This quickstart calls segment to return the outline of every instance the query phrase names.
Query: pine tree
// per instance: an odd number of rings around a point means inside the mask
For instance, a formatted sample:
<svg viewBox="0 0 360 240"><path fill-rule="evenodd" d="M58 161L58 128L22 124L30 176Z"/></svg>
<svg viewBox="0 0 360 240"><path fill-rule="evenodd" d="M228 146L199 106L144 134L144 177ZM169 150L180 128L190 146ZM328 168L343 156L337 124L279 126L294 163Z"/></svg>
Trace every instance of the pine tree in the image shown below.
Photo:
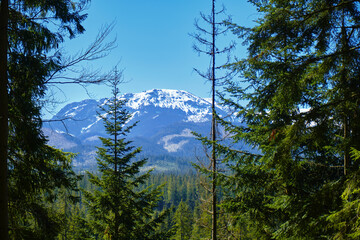
<svg viewBox="0 0 360 240"><path fill-rule="evenodd" d="M234 97L225 101L228 105L236 110L244 124L240 127L229 124L227 129L233 137L234 142L242 141L257 149L253 152L238 150L222 149L230 161L229 167L233 169L234 175L227 178L228 196L224 207L236 217L239 224L246 224L255 239L311 239L331 237L335 234L329 226L327 215L331 212L340 210L342 201L340 197L344 189L346 181L359 166L350 153L351 146L359 150L360 145L359 130L360 124L359 59L359 30L360 12L356 1L276 1L251 1L262 14L255 27L249 29L233 25L233 32L247 41L249 54L247 58L232 65L239 71L244 81L238 82L229 82L227 93ZM240 106L239 101L247 102L246 106ZM253 154L256 150L262 154Z"/></svg>
<svg viewBox="0 0 360 240"><path fill-rule="evenodd" d="M189 240L191 236L192 228L192 214L187 203L183 201L181 201L177 208L176 213L175 211L174 219L176 231L176 233L173 239L178 240Z"/></svg>
<svg viewBox="0 0 360 240"><path fill-rule="evenodd" d="M0 24L0 101L0 172L0 185L2 193L0 197L0 239L7 239L9 230L11 239L36 238L54 238L61 227L53 227L60 224L58 213L47 204L54 202L56 197L56 189L63 187L73 189L77 178L71 168L71 156L46 145L47 141L41 130L42 124L41 111L49 84L60 80L50 81L59 73L65 71L68 66L74 66L75 62L86 60L85 56L98 57L100 48L93 48L81 57L67 61L67 57L60 54L59 47L66 37L72 38L84 31L82 21L87 17L82 12L83 8L90 1L86 0L72 1L68 0L50 1L17 1L7 0L1 1ZM72 83L85 83L88 79L81 81L73 79ZM9 184L9 191L5 190Z"/></svg>
<svg viewBox="0 0 360 240"><path fill-rule="evenodd" d="M192 228L191 238L192 240L203 239L208 239L211 234L211 216L207 212L202 209L204 203L202 202L200 207L200 203L199 203L195 205L193 217L194 221Z"/></svg>
<svg viewBox="0 0 360 240"><path fill-rule="evenodd" d="M150 171L143 173L140 172L142 166L146 163L146 159L139 160L135 160L136 155L142 150L131 145L132 142L126 139L126 136L136 124L128 124L132 116L125 107L126 100L121 98L118 87L121 82L120 74L116 71L115 78L111 81L112 89L112 98L107 100L105 104L99 108L104 112L98 116L104 121L106 133L110 136L107 138L100 138L103 146L98 148L97 154L98 168L100 176L89 173L91 183L95 185L98 189L93 192L85 192L85 196L89 207L89 212L93 219L93 223L98 234L102 237L114 240L119 239L162 239L166 234L160 233L156 233L155 230L162 220L165 214L153 219L154 210L160 198L160 189L158 188L151 190L150 187L143 190L138 190L138 187L146 181L150 175Z"/></svg>
<svg viewBox="0 0 360 240"><path fill-rule="evenodd" d="M345 188L341 196L342 200L342 205L340 209L330 213L327 219L330 223L330 227L334 230L335 234L334 233L333 239L358 239L360 236L360 221L358 217L359 213L360 205L360 167L352 171L347 179L345 183ZM353 148L350 150L350 155L354 161L360 161L360 151Z"/></svg>
<svg viewBox="0 0 360 240"><path fill-rule="evenodd" d="M62 36L49 30L49 25L43 21L49 17L68 30L69 35L73 36L84 31L81 23L84 18L79 9L71 4L70 1L42 2L16 1L9 1L8 9L2 9L9 12L9 18L6 25L8 40L7 58L8 56L7 68L6 91L8 99L8 145L7 149L9 197L8 201L9 217L8 230L12 239L36 239L53 238L58 234L60 222L57 213L47 204L54 201L56 197L56 189L62 187L75 188L76 177L71 168L71 156L46 145L47 141L41 130L42 123L41 116L41 99L45 98L46 86L46 81L59 66L59 59L47 57L48 53L57 48L63 40ZM63 36L67 33L63 29ZM7 107L2 105L2 109Z"/></svg>

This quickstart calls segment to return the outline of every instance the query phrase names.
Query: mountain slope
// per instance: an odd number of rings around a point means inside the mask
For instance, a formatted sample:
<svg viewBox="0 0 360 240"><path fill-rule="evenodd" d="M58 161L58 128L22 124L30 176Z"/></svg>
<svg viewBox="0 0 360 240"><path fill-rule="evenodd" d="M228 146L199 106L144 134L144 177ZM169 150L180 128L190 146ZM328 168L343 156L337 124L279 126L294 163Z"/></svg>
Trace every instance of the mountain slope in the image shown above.
<svg viewBox="0 0 360 240"><path fill-rule="evenodd" d="M138 121L137 125L128 136L130 140L133 140L135 146L141 146L143 151L142 156L150 157L149 164L160 167L156 163L158 160L162 162L163 167L168 164L169 168L176 168L182 164L189 165L189 161L195 161L195 155L203 155L201 143L195 139L191 132L194 131L207 136L210 130L211 108L211 103L188 92L178 90L155 89L138 93L130 93L124 94L121 98L127 99L126 108L134 114L129 124ZM98 101L88 99L80 102L76 102L68 104L53 117L49 123L44 124L44 133L49 137L49 145L53 145L66 151L76 152L80 153L76 160L75 165L85 167L95 165L95 146L100 146L99 136L105 136L103 124L97 113L99 110L98 106L105 103L106 99L102 99ZM227 114L225 110L218 106L217 113L224 116ZM174 161L179 163L174 165ZM161 161L167 159L167 161Z"/></svg>

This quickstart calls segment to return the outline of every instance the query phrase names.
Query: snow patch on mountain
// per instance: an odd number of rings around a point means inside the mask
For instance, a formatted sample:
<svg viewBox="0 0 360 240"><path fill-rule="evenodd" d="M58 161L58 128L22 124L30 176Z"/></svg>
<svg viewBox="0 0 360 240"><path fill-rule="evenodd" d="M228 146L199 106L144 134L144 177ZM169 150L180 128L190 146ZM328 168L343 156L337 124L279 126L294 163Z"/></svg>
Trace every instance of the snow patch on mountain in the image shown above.
<svg viewBox="0 0 360 240"><path fill-rule="evenodd" d="M163 144L163 148L169 152L176 152L180 149L187 143L190 141L188 140L181 140L179 143L171 142L174 138L184 137L189 138L193 138L194 136L191 132L191 130L189 129L185 129L179 134L173 134L162 137L158 142L158 144L164 143Z"/></svg>
<svg viewBox="0 0 360 240"><path fill-rule="evenodd" d="M91 127L93 126L101 120L103 119L98 116L96 118L96 121L87 126L82 128L81 131L81 133L85 133L89 132ZM107 114L104 114L105 117Z"/></svg>
<svg viewBox="0 0 360 240"><path fill-rule="evenodd" d="M189 122L200 123L210 121L209 114L210 114L209 111L204 111L197 114L195 114L188 116L187 115L187 119L183 121L185 122Z"/></svg>
<svg viewBox="0 0 360 240"><path fill-rule="evenodd" d="M81 104L83 105L76 106L65 112L65 117L70 117L68 118L74 117L77 113L78 112L84 109L85 106L86 108L87 104Z"/></svg>
<svg viewBox="0 0 360 240"><path fill-rule="evenodd" d="M128 99L126 106L132 109L137 110L141 109L147 106L153 106L157 108L170 109L177 109L185 112L188 117L182 121L191 122L200 122L209 121L204 119L205 115L211 114L209 110L211 106L209 102L190 93L185 91L179 90L158 89L154 89L138 93L128 93L121 97Z"/></svg>
<svg viewBox="0 0 360 240"><path fill-rule="evenodd" d="M132 113L131 112L131 117L127 120L125 124L127 124L134 119L136 119L136 117L141 115L141 112L140 111L136 111Z"/></svg>
<svg viewBox="0 0 360 240"><path fill-rule="evenodd" d="M164 145L164 149L168 151L169 153L176 152L182 148L185 144L189 142L189 140L182 140L178 143L171 143Z"/></svg>
<svg viewBox="0 0 360 240"><path fill-rule="evenodd" d="M98 141L100 136L96 135L94 136L89 137L84 140L86 142L91 142Z"/></svg>

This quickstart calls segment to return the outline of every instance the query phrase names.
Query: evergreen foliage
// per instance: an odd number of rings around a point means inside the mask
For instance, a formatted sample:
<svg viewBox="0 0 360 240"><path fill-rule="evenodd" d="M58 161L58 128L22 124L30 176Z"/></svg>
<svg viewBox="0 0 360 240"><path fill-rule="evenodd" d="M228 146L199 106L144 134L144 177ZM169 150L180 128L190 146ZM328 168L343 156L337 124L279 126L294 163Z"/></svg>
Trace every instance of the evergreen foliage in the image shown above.
<svg viewBox="0 0 360 240"><path fill-rule="evenodd" d="M56 190L62 187L75 190L77 178L71 168L72 155L64 153L46 145L47 141L41 130L42 123L40 109L47 88L46 84L53 73L61 68L60 56L50 57L50 53L56 50L66 35L72 37L84 31L81 23L87 16L80 13L86 1L82 1L76 4L72 1L65 0L63 1L5 1L9 3L6 10L9 12L6 27L1 29L1 35L6 34L8 45L6 54L8 59L7 64L6 92L8 97L8 104L0 108L8 110L8 129L7 148L9 197L8 201L9 215L8 229L11 239L52 239L58 234L62 227L61 214L48 205L56 200ZM49 23L44 21L49 18L58 24L59 29L51 28ZM1 139L6 138L7 132L1 132Z"/></svg>
<svg viewBox="0 0 360 240"><path fill-rule="evenodd" d="M20 162L21 158L26 156L18 154L18 165L8 172L12 180L9 183L9 227L10 225L9 234L11 239L54 239L65 225L66 221L64 221L65 215L59 209L55 209L53 205L59 196L57 189L62 188L76 190L76 181L79 179L71 169L71 158L60 151L44 145L44 149L38 149L37 160L40 166L36 168L32 168L27 166L22 166L23 162ZM78 199L70 194L69 201L75 201ZM29 155L30 160L35 160ZM39 168L42 170L37 172ZM16 176L23 175L20 177Z"/></svg>
<svg viewBox="0 0 360 240"><path fill-rule="evenodd" d="M98 46L108 31L107 29L82 57L65 61L58 49L65 37L72 38L84 31L82 22L87 16L81 12L89 0L12 1L2 0L0 11L0 131L0 239L177 239L222 239L360 239L359 211L360 207L360 26L359 1L345 0L322 0L266 1L250 0L261 14L256 26L247 28L228 23L233 32L248 44L249 57L228 65L230 73L220 77L214 73L223 66L215 66L215 56L230 51L234 44L219 50L216 40L222 33L223 22L216 22L214 17L223 12L215 12L215 0L211 16L200 15L210 27L210 31L196 23L198 33L193 35L200 44L194 49L211 57L211 67L207 72L196 71L206 79L212 81L213 116L211 138L196 135L211 152L208 156L211 166L195 165L201 176L191 174L151 174L141 169L148 160L139 156L141 149L135 147L125 138L136 124L128 124L133 117L125 108L126 101L120 98L118 86L121 82L121 75L117 71L111 83L113 95L101 108L99 119L103 119L108 138L101 138L102 145L97 151L98 172L85 175L82 179L73 172L71 164L74 155L49 147L42 131L41 108L49 83L59 83L54 76L73 64L82 60L97 59L100 52L110 50L112 45ZM215 87L225 81L227 85L222 97L223 102L236 113L242 124L237 126L215 115ZM253 147L253 152L221 145L216 127L220 121L235 143L243 142ZM97 82L91 75L82 75L85 79L69 80L74 83ZM218 164L221 157L227 165L226 172L220 174ZM230 79L234 70L242 77L240 82Z"/></svg>
<svg viewBox="0 0 360 240"><path fill-rule="evenodd" d="M360 125L359 50L359 27L360 14L357 1L251 1L261 14L256 26L250 29L233 25L233 32L244 39L248 46L249 53L248 57L229 66L239 71L243 79L241 82L229 81L227 91L231 98L224 100L225 104L234 109L244 124L240 127L223 122L235 142L243 141L261 152L261 155L239 150L232 150L227 147L222 148L233 171L232 176L225 176L224 184L228 189L227 199L223 205L227 211L232 213L238 224L243 227L243 232L251 234L254 239L318 239L335 237L336 233L330 226L334 226L335 216L327 218L328 214L339 211L342 206L341 194L358 168L358 163L350 152L351 147L359 149L360 145L359 130ZM343 218L339 231L349 233L357 230L351 217ZM240 101L247 103L243 108Z"/></svg>
<svg viewBox="0 0 360 240"><path fill-rule="evenodd" d="M157 205L154 209L153 215L155 218L161 215L164 211L168 210L161 223L157 226L153 232L158 234L159 239L173 239L180 236L176 226L180 219L186 220L183 225L189 230L188 237L193 240L204 239L208 239L211 233L210 225L211 221L211 216L205 211L201 210L203 202L200 201L200 196L205 193L204 188L200 187L200 181L199 176L191 172L185 174L165 173L151 174L137 189L139 192L149 188L156 189L161 186L162 195ZM71 192L66 189L60 189L57 193L57 198L55 202L51 204L52 208L59 214L59 218L62 223L59 230L59 233L55 239L92 239L101 237L102 235L96 232L94 228L94 219L85 201L84 194L80 191ZM219 239L238 239L234 233L238 232L238 226L232 225L231 220L227 215L222 213L219 219ZM77 183L77 187L91 193L101 189L90 182L90 177L87 173ZM81 201L72 201L71 196L75 196ZM160 237L158 233L167 233ZM180 218L180 213L187 213Z"/></svg>
<svg viewBox="0 0 360 240"><path fill-rule="evenodd" d="M165 173L151 174L137 189L139 192L149 188L156 189L161 186L162 195L154 211L154 216L160 216L164 210L168 210L168 214L164 216L164 220L154 231L168 233L167 236L159 239L173 239L178 237L176 224L180 218L180 209L186 209L186 225L190 230L190 239L207 239L212 230L208 227L211 222L210 215L200 209L201 202L199 198L205 190L200 185L200 180L196 174L190 172L185 174ZM93 229L89 227L94 225L94 220L90 215L90 208L80 202L73 206L69 205L68 217L70 218L67 232L67 239L80 239L76 236L81 236L85 239L100 236L100 234L95 234ZM89 175L85 175L78 183L79 187L91 193L101 189L91 183ZM63 208L65 201L59 200L57 208ZM77 222L82 225L76 227ZM64 237L64 230L60 235ZM225 236L222 232L219 236ZM230 236L227 234L224 240ZM78 195L81 199L84 196Z"/></svg>
<svg viewBox="0 0 360 240"><path fill-rule="evenodd" d="M161 195L160 190L160 186L154 189L146 188L138 191L138 187L143 184L150 176L150 171L143 173L140 172L140 168L146 163L146 158L138 161L133 161L135 157L141 150L131 145L131 142L126 140L126 136L136 124L126 125L132 116L125 107L126 100L120 98L118 86L122 80L116 71L114 80L111 81L113 97L100 107L103 113L98 116L103 120L106 131L109 136L108 138L100 138L102 142L103 146L98 148L97 154L98 168L100 176L89 173L91 183L98 187L92 192L86 191L85 195L89 209L89 213L92 217L91 225L93 225L97 234L102 237L108 239L162 239L166 237L168 233L158 232L155 231L162 221L165 215L165 211L155 218L154 214L154 210L157 205Z"/></svg>
<svg viewBox="0 0 360 240"><path fill-rule="evenodd" d="M173 239L178 240L189 240L191 236L192 230L192 215L190 211L189 207L186 203L186 202L181 201L177 208L176 213L175 211L174 219L176 231L176 233Z"/></svg>
<svg viewBox="0 0 360 240"><path fill-rule="evenodd" d="M360 205L360 169L359 167L351 172L345 183L345 187L343 193L341 194L342 204L340 209L331 213L327 218L330 223L330 227L334 230L334 234L333 239L358 239L360 236L360 221L358 217L359 213ZM352 148L350 153L354 161L360 161L360 151Z"/></svg>

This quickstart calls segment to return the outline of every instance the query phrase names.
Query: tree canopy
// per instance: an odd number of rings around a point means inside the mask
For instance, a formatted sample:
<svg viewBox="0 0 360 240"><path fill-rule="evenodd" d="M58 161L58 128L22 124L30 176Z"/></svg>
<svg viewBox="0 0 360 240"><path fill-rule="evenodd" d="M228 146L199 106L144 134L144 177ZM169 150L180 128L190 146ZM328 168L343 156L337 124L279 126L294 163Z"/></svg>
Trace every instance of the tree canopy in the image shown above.
<svg viewBox="0 0 360 240"><path fill-rule="evenodd" d="M229 167L233 169L235 175L228 178L226 184L236 195L230 195L224 206L235 215L239 222L248 223L251 231L256 237L266 239L312 239L334 235L326 216L341 209L342 201L340 197L350 173L358 168L358 164L350 153L350 148L360 149L359 132L359 113L360 109L359 80L359 9L357 1L251 1L262 15L254 28L248 28L232 25L233 32L244 39L248 46L248 57L229 66L240 73L242 80L228 82L227 93L233 97L223 101L233 109L244 124L240 127L225 123L227 130L232 134L234 142L242 141L254 147L254 152L224 150L230 161ZM240 101L248 104L241 106Z"/></svg>
<svg viewBox="0 0 360 240"><path fill-rule="evenodd" d="M21 1L1 0L1 26L0 30L1 40L1 57L0 64L1 68L0 85L1 104L0 109L1 129L0 133L1 151L0 155L1 169L1 207L0 238L7 239L9 231L11 239L52 238L58 234L60 221L58 213L47 204L56 200L56 189L63 187L75 190L77 178L72 170L71 161L73 155L64 153L47 145L47 141L41 130L42 125L41 112L43 100L46 96L47 84L54 74L64 69L64 59L58 50L60 45L66 37L72 38L84 31L82 23L86 16L82 11L89 1L83 0L77 2L68 0L54 1Z"/></svg>
<svg viewBox="0 0 360 240"><path fill-rule="evenodd" d="M85 192L85 194L96 232L102 237L112 239L162 239L167 236L167 233L159 233L155 231L158 225L162 222L165 212L161 214L157 217L153 216L155 207L160 199L160 192L159 187L154 189L146 188L140 191L138 187L146 181L149 177L150 171L144 173L140 172L140 168L146 163L146 159L135 160L135 156L142 150L131 145L132 142L126 139L126 136L136 124L128 124L132 116L125 107L126 100L121 98L118 87L122 79L118 72L115 72L115 78L111 80L112 92L112 98L108 99L104 106L99 106L103 113L99 113L99 117L103 120L106 131L109 137L105 138L100 138L103 146L98 148L97 154L98 168L100 176L89 173L91 183L99 188L93 192Z"/></svg>

